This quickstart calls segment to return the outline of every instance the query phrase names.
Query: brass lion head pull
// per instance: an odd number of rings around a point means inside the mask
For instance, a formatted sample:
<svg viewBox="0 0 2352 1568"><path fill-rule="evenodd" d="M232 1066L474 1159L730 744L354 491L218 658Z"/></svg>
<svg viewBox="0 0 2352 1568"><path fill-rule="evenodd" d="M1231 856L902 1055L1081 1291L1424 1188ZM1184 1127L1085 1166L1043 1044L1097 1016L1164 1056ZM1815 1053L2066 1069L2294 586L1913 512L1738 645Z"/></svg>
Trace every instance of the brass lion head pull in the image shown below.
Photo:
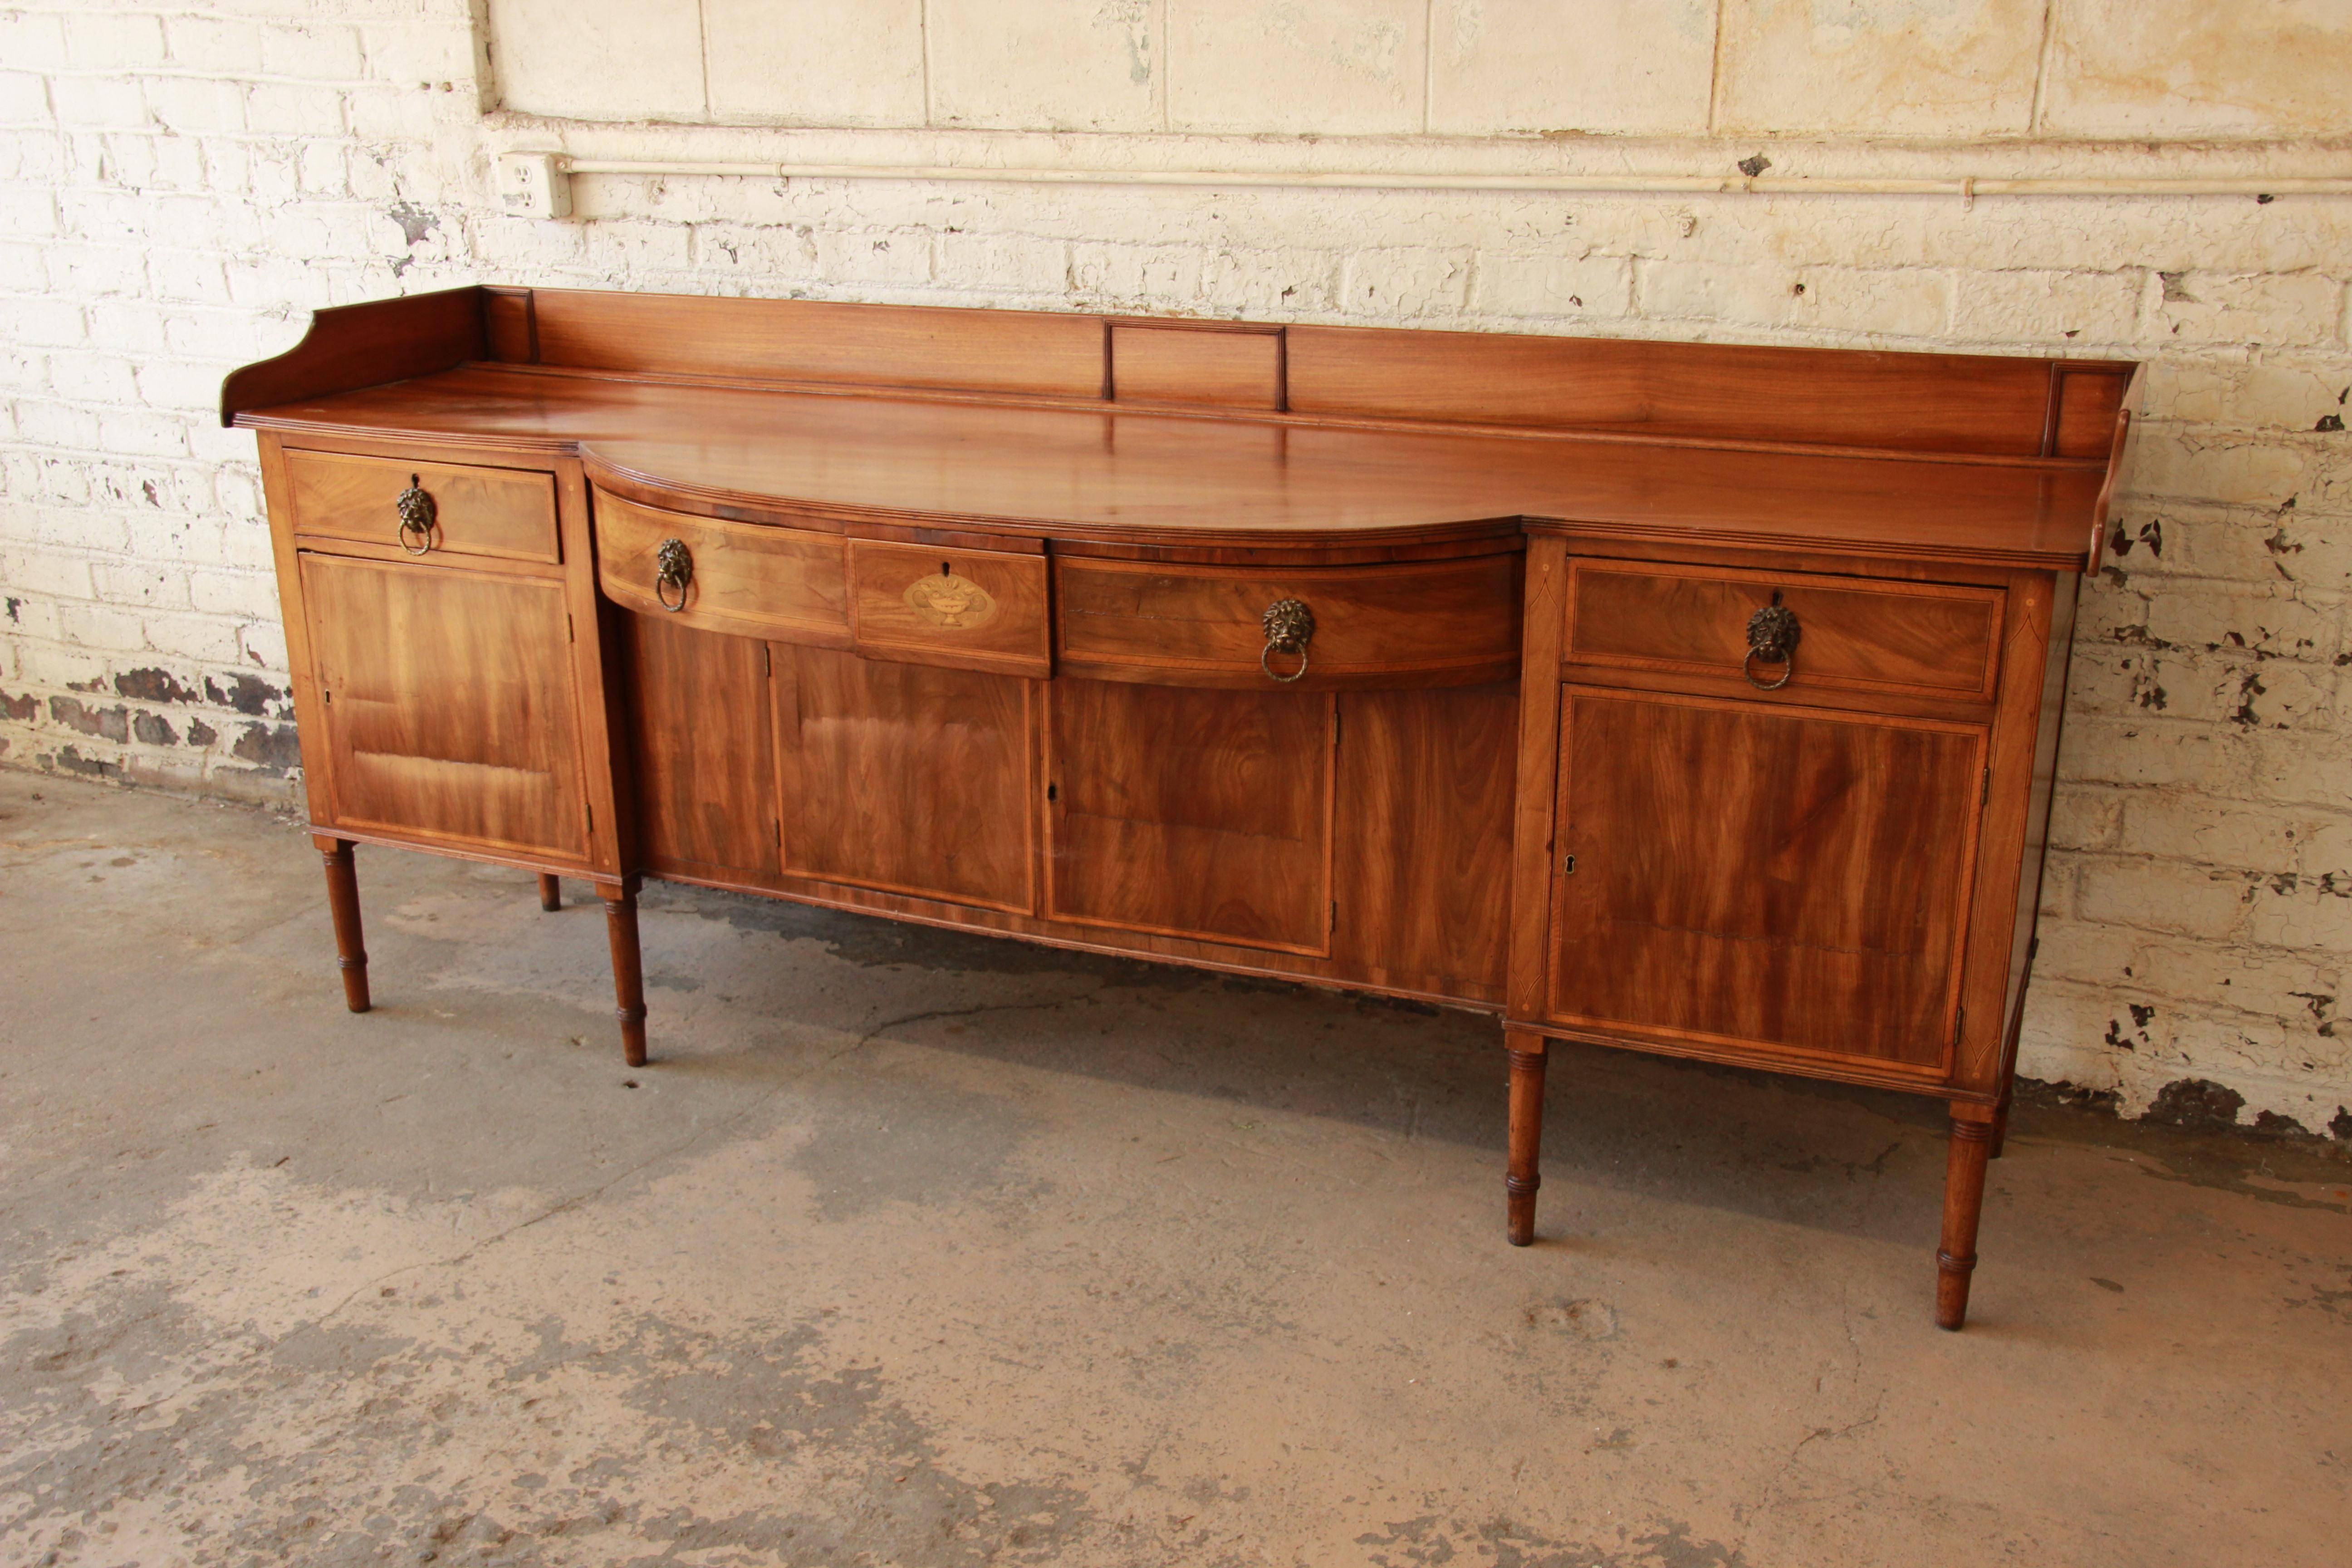
<svg viewBox="0 0 2352 1568"><path fill-rule="evenodd" d="M1287 597L1270 605L1262 615L1262 628L1266 640L1261 658L1261 667L1270 679L1286 684L1302 679L1308 669L1307 647L1317 626L1312 613L1303 601ZM1286 675L1276 672L1270 661L1276 653L1296 656L1299 661L1296 670Z"/></svg>
<svg viewBox="0 0 2352 1568"><path fill-rule="evenodd" d="M1749 683L1760 689L1776 689L1787 684L1793 676L1793 655L1802 631L1795 613L1780 603L1780 594L1776 591L1773 603L1756 611L1749 619L1747 629L1749 648L1743 664L1743 672ZM1759 662L1783 666L1777 679L1768 681L1758 679L1756 668Z"/></svg>
<svg viewBox="0 0 2352 1568"><path fill-rule="evenodd" d="M422 489L420 476L413 473L409 486L397 495L395 505L398 516L397 538L403 549L414 555L424 555L433 548L432 533L436 521L436 507L432 496Z"/></svg>
<svg viewBox="0 0 2352 1568"><path fill-rule="evenodd" d="M691 554L682 539L672 538L663 541L656 550L656 596L666 610L676 613L684 609L693 575Z"/></svg>

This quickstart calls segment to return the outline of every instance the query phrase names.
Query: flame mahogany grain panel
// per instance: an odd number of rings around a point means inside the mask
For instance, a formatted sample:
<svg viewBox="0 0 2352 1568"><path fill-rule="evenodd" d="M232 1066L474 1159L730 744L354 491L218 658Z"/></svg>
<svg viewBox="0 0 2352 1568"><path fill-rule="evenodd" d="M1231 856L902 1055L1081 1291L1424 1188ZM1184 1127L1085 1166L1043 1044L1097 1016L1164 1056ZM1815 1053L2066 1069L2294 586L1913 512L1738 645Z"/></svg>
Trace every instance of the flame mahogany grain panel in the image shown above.
<svg viewBox="0 0 2352 1568"><path fill-rule="evenodd" d="M769 647L785 870L800 876L1021 913L1036 908L1033 877L1034 683L1007 675L878 661L807 646L775 644Z"/></svg>
<svg viewBox="0 0 2352 1568"><path fill-rule="evenodd" d="M1517 686L1508 682L1465 689L1350 692L1339 698L1336 819L1342 837L1333 856L1334 956L1407 989L1463 996L1498 992L1504 979L1509 900L1514 748L1518 714Z"/></svg>
<svg viewBox="0 0 2352 1568"><path fill-rule="evenodd" d="M616 616L625 670L631 756L635 765L635 816L644 853L657 867L696 868L707 874L780 872L780 807L768 688L769 648L760 640L700 630L663 614Z"/></svg>
<svg viewBox="0 0 2352 1568"><path fill-rule="evenodd" d="M1940 1079L1952 1054L1959 1007L1959 970L1988 746L1983 727L1569 687L1564 694L1548 1015L1557 1023L1706 1055L1750 1056L1756 1049L1855 1059Z"/></svg>
<svg viewBox="0 0 2352 1568"><path fill-rule="evenodd" d="M332 799L323 824L583 861L587 858L587 820L563 587L551 581L306 553L299 567L320 705L310 735L331 752Z"/></svg>
<svg viewBox="0 0 2352 1568"><path fill-rule="evenodd" d="M1333 698L1301 692L1156 688L1063 678L1050 686L1048 750L1051 795L1047 911L1057 920L1319 955L1331 952Z"/></svg>

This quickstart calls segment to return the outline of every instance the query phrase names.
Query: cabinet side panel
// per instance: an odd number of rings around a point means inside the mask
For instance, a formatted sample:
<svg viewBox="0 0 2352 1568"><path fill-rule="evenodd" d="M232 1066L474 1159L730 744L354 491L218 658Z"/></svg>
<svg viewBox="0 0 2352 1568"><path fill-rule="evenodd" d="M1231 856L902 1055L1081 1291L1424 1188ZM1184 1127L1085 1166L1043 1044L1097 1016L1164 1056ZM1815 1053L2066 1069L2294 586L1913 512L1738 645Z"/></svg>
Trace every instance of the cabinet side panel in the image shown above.
<svg viewBox="0 0 2352 1568"><path fill-rule="evenodd" d="M644 853L656 871L667 865L773 874L781 869L773 757L767 686L768 647L758 640L697 630L660 617L623 613L614 618L625 638L638 829Z"/></svg>
<svg viewBox="0 0 2352 1568"><path fill-rule="evenodd" d="M296 709L298 740L301 749L304 787L310 822L319 826L333 826L331 750L325 741L325 722L302 584L300 558L295 537L292 499L281 438L272 431L258 432L258 456L271 534L275 568Z"/></svg>
<svg viewBox="0 0 2352 1568"><path fill-rule="evenodd" d="M1369 692L1341 696L1333 893L1338 908L1334 956L1415 988L1444 992L1502 985L1505 972L1517 710L1517 687L1499 685L1459 689Z"/></svg>

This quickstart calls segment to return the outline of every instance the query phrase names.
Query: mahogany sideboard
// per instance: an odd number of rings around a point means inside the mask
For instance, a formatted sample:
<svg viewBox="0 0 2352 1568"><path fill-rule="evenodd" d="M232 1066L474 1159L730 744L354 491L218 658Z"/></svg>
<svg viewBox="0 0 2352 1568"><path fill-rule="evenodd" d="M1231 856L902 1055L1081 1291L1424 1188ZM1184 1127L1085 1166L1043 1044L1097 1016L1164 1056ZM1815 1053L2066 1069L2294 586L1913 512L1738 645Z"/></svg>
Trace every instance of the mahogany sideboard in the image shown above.
<svg viewBox="0 0 2352 1568"><path fill-rule="evenodd" d="M1935 1314L1963 1322L1988 1156L1998 1153L2028 968L2078 579L2095 564L2128 417L2129 363L1575 339L478 287L320 311L301 344L226 382L223 419L258 432L316 844L323 853L348 1005L369 1006L352 845L391 843L498 863L592 882L604 903L626 1059L646 1053L635 895L647 875L1060 944L1458 1004L1500 1016L1509 1066L1508 1239L1532 1240L1547 1043L1579 1040L1905 1090L1948 1101L1952 1133Z"/></svg>

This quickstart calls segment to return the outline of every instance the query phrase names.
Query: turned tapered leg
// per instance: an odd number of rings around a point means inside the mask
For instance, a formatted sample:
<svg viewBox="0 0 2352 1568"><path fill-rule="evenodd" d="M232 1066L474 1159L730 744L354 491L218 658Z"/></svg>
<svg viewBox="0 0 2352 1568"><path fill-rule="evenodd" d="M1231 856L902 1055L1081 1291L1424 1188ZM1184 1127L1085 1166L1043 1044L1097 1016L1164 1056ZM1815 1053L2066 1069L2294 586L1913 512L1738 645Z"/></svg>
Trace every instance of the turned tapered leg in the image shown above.
<svg viewBox="0 0 2352 1568"><path fill-rule="evenodd" d="M561 883L559 876L551 874L539 874L538 884L542 910L552 911L560 910L562 906Z"/></svg>
<svg viewBox="0 0 2352 1568"><path fill-rule="evenodd" d="M362 1014L372 1008L352 845L350 841L315 836L314 843L322 854L339 963L348 1009Z"/></svg>
<svg viewBox="0 0 2352 1568"><path fill-rule="evenodd" d="M1988 1158L1993 1160L2002 1159L2014 1095L2014 1080L2012 1077L2004 1087L2001 1096L1995 1108L1991 1124Z"/></svg>
<svg viewBox="0 0 2352 1568"><path fill-rule="evenodd" d="M1993 1108L1957 1104L1952 1106L1947 1184L1937 1268L1936 1321L1938 1327L1952 1331L1961 1328L1966 1319L1972 1271L1976 1264L1976 1245L1995 1114Z"/></svg>
<svg viewBox="0 0 2352 1568"><path fill-rule="evenodd" d="M1539 1155L1548 1042L1544 1037L1528 1031L1507 1030L1506 1042L1509 1065L1508 1149L1506 1184L1507 1198L1507 1239L1512 1245L1524 1247L1532 1244L1538 1189L1539 1185Z"/></svg>
<svg viewBox="0 0 2352 1568"><path fill-rule="evenodd" d="M627 1066L639 1067L646 1064L646 1015L635 881L625 884L599 884L597 889L605 908L617 1005L615 1014L620 1023Z"/></svg>

